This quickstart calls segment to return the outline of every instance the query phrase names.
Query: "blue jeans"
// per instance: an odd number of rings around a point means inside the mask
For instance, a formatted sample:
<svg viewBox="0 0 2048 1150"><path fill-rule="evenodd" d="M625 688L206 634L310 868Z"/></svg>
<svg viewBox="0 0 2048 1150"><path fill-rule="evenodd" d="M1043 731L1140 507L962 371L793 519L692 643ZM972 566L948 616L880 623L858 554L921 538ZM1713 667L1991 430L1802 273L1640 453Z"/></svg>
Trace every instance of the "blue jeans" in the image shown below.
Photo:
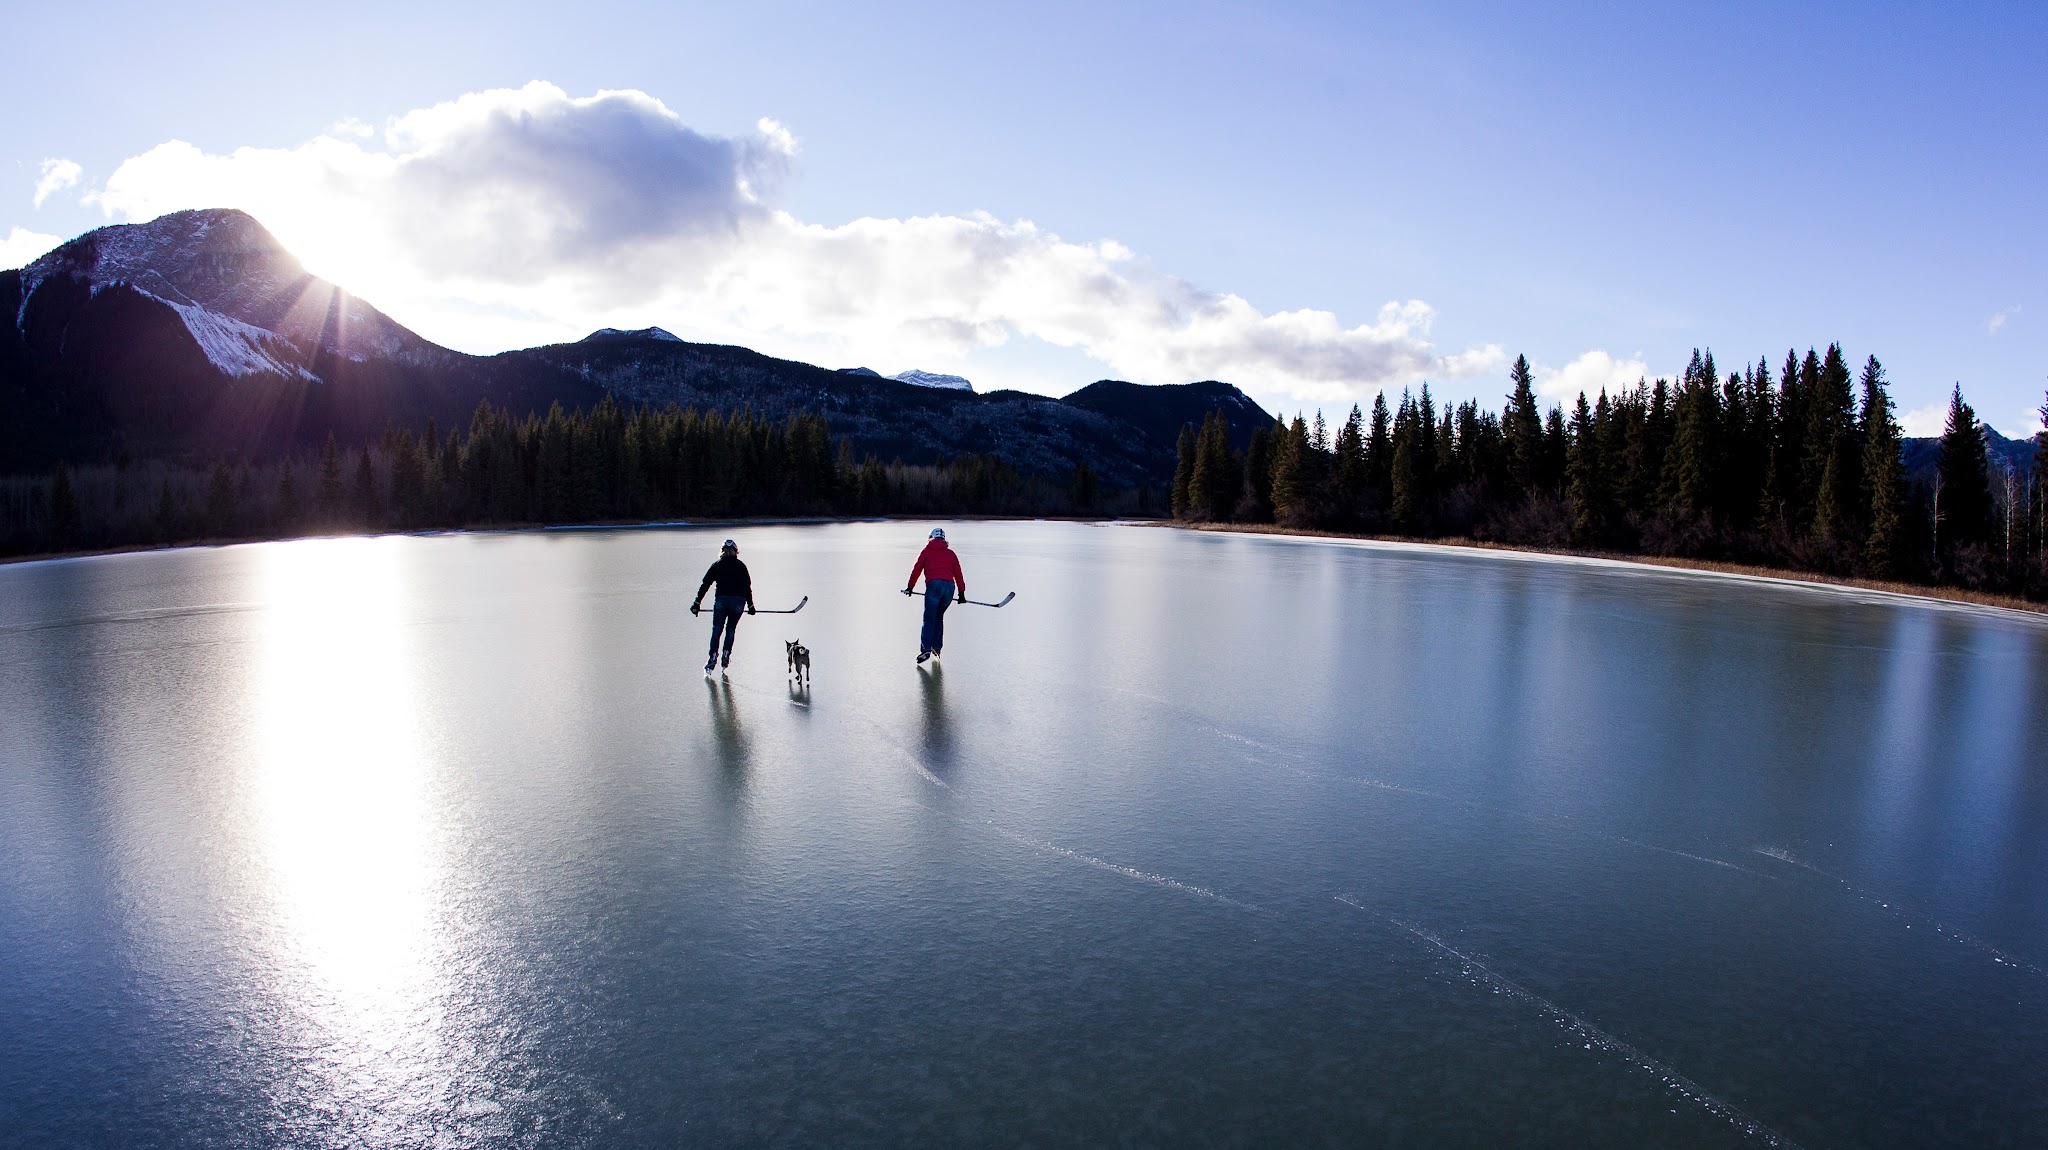
<svg viewBox="0 0 2048 1150"><path fill-rule="evenodd" d="M746 599L741 596L714 596L713 600L711 640L708 655L715 659L720 653L720 640L723 633L723 652L728 658L731 652L739 619L746 606Z"/></svg>
<svg viewBox="0 0 2048 1150"><path fill-rule="evenodd" d="M954 600L955 584L947 580L927 580L925 584L925 598L920 650L936 653L941 650L943 643L943 615Z"/></svg>

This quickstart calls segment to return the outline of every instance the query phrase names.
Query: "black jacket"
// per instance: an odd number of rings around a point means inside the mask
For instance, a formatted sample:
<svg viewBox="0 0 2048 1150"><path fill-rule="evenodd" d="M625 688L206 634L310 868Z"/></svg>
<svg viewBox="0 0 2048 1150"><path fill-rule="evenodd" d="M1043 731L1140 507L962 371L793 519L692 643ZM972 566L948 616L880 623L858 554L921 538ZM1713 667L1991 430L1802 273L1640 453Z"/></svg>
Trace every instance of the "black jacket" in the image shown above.
<svg viewBox="0 0 2048 1150"><path fill-rule="evenodd" d="M701 603L707 589L716 583L716 595L720 597L733 596L744 596L749 607L753 605L750 575L745 564L735 556L722 556L707 571L697 593L696 602Z"/></svg>

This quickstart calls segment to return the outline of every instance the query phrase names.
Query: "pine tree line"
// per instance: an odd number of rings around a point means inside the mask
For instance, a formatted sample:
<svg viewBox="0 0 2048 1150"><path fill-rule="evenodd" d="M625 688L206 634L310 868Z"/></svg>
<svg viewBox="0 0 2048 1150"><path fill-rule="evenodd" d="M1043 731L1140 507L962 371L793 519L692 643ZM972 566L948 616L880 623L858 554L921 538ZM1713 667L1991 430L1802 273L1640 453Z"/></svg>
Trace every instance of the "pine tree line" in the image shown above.
<svg viewBox="0 0 2048 1150"><path fill-rule="evenodd" d="M1355 405L1336 432L1299 415L1255 432L1244 452L1235 450L1220 414L1182 430L1171 498L1174 515L1196 521L1270 523L1293 527L1717 559L1880 579L1946 583L2048 598L2048 430L2037 436L2033 468L2023 472L1991 467L1984 426L1956 388L1933 482L1908 483L1900 430L1882 365L1873 355L1855 372L1838 344L1824 352L1788 353L1775 375L1767 359L1721 375L1710 352L1696 352L1676 383L1663 379L1542 411L1526 357L1516 358L1499 415L1470 402L1438 408L1426 385L1390 410L1382 393L1367 414Z"/></svg>
<svg viewBox="0 0 2048 1150"><path fill-rule="evenodd" d="M321 451L262 461L220 461L199 468L156 461L57 471L47 477L0 479L0 555L333 532L773 516L1146 512L1141 492L1101 493L1085 461L1065 480L1021 473L994 455L964 455L938 467L856 458L848 441L834 442L824 417L802 412L778 423L747 411L629 410L607 398L588 413L561 410L515 420L507 410L480 403L466 432L387 430L378 442L343 448L331 436Z"/></svg>

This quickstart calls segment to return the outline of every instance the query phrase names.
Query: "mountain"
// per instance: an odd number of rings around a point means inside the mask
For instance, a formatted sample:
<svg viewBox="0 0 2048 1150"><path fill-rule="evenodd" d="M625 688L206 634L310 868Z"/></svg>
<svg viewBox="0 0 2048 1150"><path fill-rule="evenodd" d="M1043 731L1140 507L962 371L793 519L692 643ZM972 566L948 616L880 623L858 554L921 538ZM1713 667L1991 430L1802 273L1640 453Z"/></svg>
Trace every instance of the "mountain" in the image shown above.
<svg viewBox="0 0 2048 1150"><path fill-rule="evenodd" d="M1987 455L1994 484L1999 483L2001 465L2017 476L2022 476L2032 467L2036 446L2031 438L2009 439L1985 424ZM1902 445L1902 455L1909 482L1931 486L1937 476L1940 444L1940 437L1905 438Z"/></svg>
<svg viewBox="0 0 2048 1150"><path fill-rule="evenodd" d="M973 390L971 382L962 376L933 373L913 369L888 378L917 386L970 391Z"/></svg>
<svg viewBox="0 0 2048 1150"><path fill-rule="evenodd" d="M1223 412L1235 447L1246 448L1255 429L1273 424L1274 419L1233 385L1212 380L1186 384L1149 386L1114 380L1100 380L1062 398L1062 402L1132 424L1145 435L1153 450L1173 454L1181 427L1190 424L1199 427L1211 409Z"/></svg>
<svg viewBox="0 0 2048 1150"><path fill-rule="evenodd" d="M589 406L603 391L577 380L508 380L480 368L482 361L432 344L330 282L310 274L256 220L236 210L176 212L146 224L106 226L72 240L19 270L0 273L0 324L0 470L42 469L61 457L85 462L124 450L136 455L259 455L316 444L331 431L345 442L372 436L388 424L463 421L481 398L523 411L555 400Z"/></svg>
<svg viewBox="0 0 2048 1150"><path fill-rule="evenodd" d="M340 287L311 274L255 219L235 210L175 212L144 224L106 226L72 240L22 269L0 272L0 474L45 470L61 459L84 463L116 456L195 458L260 456L317 446L331 433L345 443L365 441L388 427L464 426L481 400L527 415L551 406L591 408L609 395L623 404L753 410L777 418L805 410L821 412L858 453L929 464L969 452L998 454L1023 471L1062 476L1085 459L1107 485L1170 481L1178 424L1223 409L1240 442L1269 417L1233 386L1211 383L1165 388L1096 384L1062 400L1010 391L975 393L965 379L919 372L888 380L867 369L830 370L734 347L686 342L659 328L601 329L579 341L478 357L435 346Z"/></svg>
<svg viewBox="0 0 2048 1150"><path fill-rule="evenodd" d="M593 332L584 338L583 342L598 342L618 340L645 339L680 343L684 341L659 327L625 330L606 327Z"/></svg>
<svg viewBox="0 0 2048 1150"><path fill-rule="evenodd" d="M572 378L594 385L624 403L750 409L779 418L806 409L824 414L836 435L852 438L856 452L912 462L937 462L962 453L998 454L1023 471L1065 477L1077 460L1087 460L1106 484L1122 486L1171 482L1178 423L1164 438L1153 429L1177 413L1193 411L1196 423L1209 408L1171 388L1137 388L1138 393L1156 393L1171 413L1148 413L1142 394L1132 397L1128 411L1102 410L1060 399L1006 390L986 393L920 386L886 378L773 358L746 348L648 339L622 339L555 345L504 353L489 360L496 375L538 388L551 379ZM1229 384L1203 394L1226 411L1234 430L1248 440L1251 429L1272 419Z"/></svg>

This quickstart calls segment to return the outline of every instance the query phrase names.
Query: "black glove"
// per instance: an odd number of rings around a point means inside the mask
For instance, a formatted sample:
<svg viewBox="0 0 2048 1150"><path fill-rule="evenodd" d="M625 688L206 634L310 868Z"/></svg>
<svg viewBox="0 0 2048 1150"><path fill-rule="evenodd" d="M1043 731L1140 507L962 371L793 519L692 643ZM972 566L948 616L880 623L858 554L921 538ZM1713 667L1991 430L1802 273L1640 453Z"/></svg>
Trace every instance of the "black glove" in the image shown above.
<svg viewBox="0 0 2048 1150"><path fill-rule="evenodd" d="M748 615L752 615L756 614L756 609L753 604L749 603L746 608L746 612Z"/></svg>
<svg viewBox="0 0 2048 1150"><path fill-rule="evenodd" d="M699 615L701 611L701 603L693 603L689 610L693 616Z"/></svg>
<svg viewBox="0 0 2048 1150"><path fill-rule="evenodd" d="M967 601L964 592L960 592L955 601L957 603L963 604Z"/></svg>

